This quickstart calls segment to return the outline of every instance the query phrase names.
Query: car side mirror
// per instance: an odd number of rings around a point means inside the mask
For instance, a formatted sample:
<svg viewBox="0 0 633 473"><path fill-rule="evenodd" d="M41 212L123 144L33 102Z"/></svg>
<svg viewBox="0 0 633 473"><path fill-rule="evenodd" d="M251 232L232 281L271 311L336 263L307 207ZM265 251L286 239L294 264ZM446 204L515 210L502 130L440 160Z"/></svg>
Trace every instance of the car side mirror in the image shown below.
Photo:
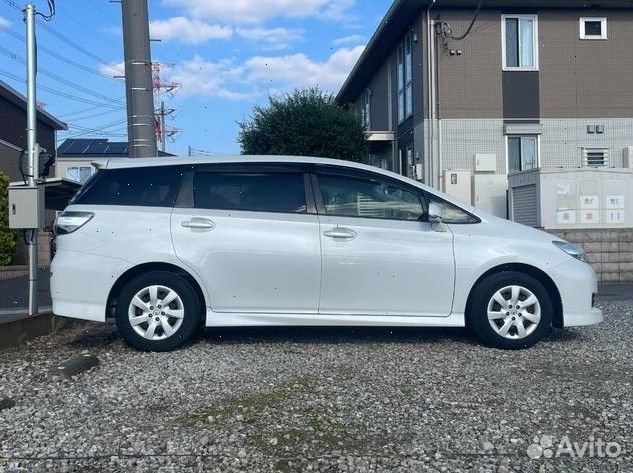
<svg viewBox="0 0 633 473"><path fill-rule="evenodd" d="M429 203L428 216L428 220L431 225L432 229L437 232L448 232L448 227L443 223L441 206L434 202Z"/></svg>

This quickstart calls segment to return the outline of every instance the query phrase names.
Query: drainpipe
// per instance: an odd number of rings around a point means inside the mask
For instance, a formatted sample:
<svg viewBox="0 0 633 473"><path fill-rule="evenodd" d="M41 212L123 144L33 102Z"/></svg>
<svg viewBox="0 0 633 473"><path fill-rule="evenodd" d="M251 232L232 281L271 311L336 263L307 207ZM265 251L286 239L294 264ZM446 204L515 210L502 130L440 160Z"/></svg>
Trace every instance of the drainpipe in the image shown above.
<svg viewBox="0 0 633 473"><path fill-rule="evenodd" d="M432 0L426 11L427 45L427 85L428 107L428 128L429 132L428 137L428 167L429 185L434 186L435 176L435 122L435 69L434 46L435 41L434 34L434 21L431 20L430 15L431 10L435 4L437 0Z"/></svg>

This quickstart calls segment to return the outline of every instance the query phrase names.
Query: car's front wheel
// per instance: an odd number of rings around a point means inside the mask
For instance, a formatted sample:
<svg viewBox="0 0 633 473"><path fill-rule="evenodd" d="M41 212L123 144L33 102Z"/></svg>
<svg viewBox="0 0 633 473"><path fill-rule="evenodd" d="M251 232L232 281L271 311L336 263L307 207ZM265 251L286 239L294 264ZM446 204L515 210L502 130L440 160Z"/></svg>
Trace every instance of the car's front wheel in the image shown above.
<svg viewBox="0 0 633 473"><path fill-rule="evenodd" d="M199 325L200 306L196 293L185 279L177 275L163 271L152 271L133 278L123 288L118 298L116 310L116 323L121 336L133 347L142 351L169 351L177 348L189 341Z"/></svg>
<svg viewBox="0 0 633 473"><path fill-rule="evenodd" d="M547 291L539 281L524 273L506 271L494 274L481 281L475 289L467 310L469 323L475 333L486 345L503 349L519 349L531 347L541 339L551 328L553 311L551 299Z"/></svg>

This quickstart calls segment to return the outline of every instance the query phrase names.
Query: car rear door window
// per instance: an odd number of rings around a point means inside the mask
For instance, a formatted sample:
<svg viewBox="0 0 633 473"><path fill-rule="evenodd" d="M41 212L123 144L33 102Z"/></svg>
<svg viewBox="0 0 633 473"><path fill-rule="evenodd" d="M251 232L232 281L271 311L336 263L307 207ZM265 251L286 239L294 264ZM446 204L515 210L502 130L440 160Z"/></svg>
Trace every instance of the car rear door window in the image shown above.
<svg viewBox="0 0 633 473"><path fill-rule="evenodd" d="M194 200L196 208L231 210L275 212L290 213L306 213L307 209L303 173L259 172L196 172L194 179Z"/></svg>
<svg viewBox="0 0 633 473"><path fill-rule="evenodd" d="M173 206L182 181L182 177L185 166L155 166L153 167L123 168L101 170L91 178L72 200L70 204L113 205L169 207Z"/></svg>
<svg viewBox="0 0 633 473"><path fill-rule="evenodd" d="M423 205L419 193L401 186L390 180L373 177L319 174L318 179L322 200L327 215L405 220L421 220L425 214Z"/></svg>

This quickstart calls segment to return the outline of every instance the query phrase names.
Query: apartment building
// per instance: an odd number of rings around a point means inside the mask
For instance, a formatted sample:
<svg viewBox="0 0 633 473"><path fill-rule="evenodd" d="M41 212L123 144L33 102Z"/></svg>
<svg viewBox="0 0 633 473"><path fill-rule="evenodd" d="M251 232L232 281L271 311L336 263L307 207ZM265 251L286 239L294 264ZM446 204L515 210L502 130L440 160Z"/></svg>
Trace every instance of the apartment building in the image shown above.
<svg viewBox="0 0 633 473"><path fill-rule="evenodd" d="M350 106L367 128L370 147L369 163L418 179L496 215L561 234L584 244L601 240L607 230L618 252L609 259L631 259L631 263L606 266L605 279L621 280L625 272L633 280L632 234L633 220L633 4L627 0L608 0L589 3L579 0L396 0L336 97L340 104ZM588 245L600 273L604 248Z"/></svg>

